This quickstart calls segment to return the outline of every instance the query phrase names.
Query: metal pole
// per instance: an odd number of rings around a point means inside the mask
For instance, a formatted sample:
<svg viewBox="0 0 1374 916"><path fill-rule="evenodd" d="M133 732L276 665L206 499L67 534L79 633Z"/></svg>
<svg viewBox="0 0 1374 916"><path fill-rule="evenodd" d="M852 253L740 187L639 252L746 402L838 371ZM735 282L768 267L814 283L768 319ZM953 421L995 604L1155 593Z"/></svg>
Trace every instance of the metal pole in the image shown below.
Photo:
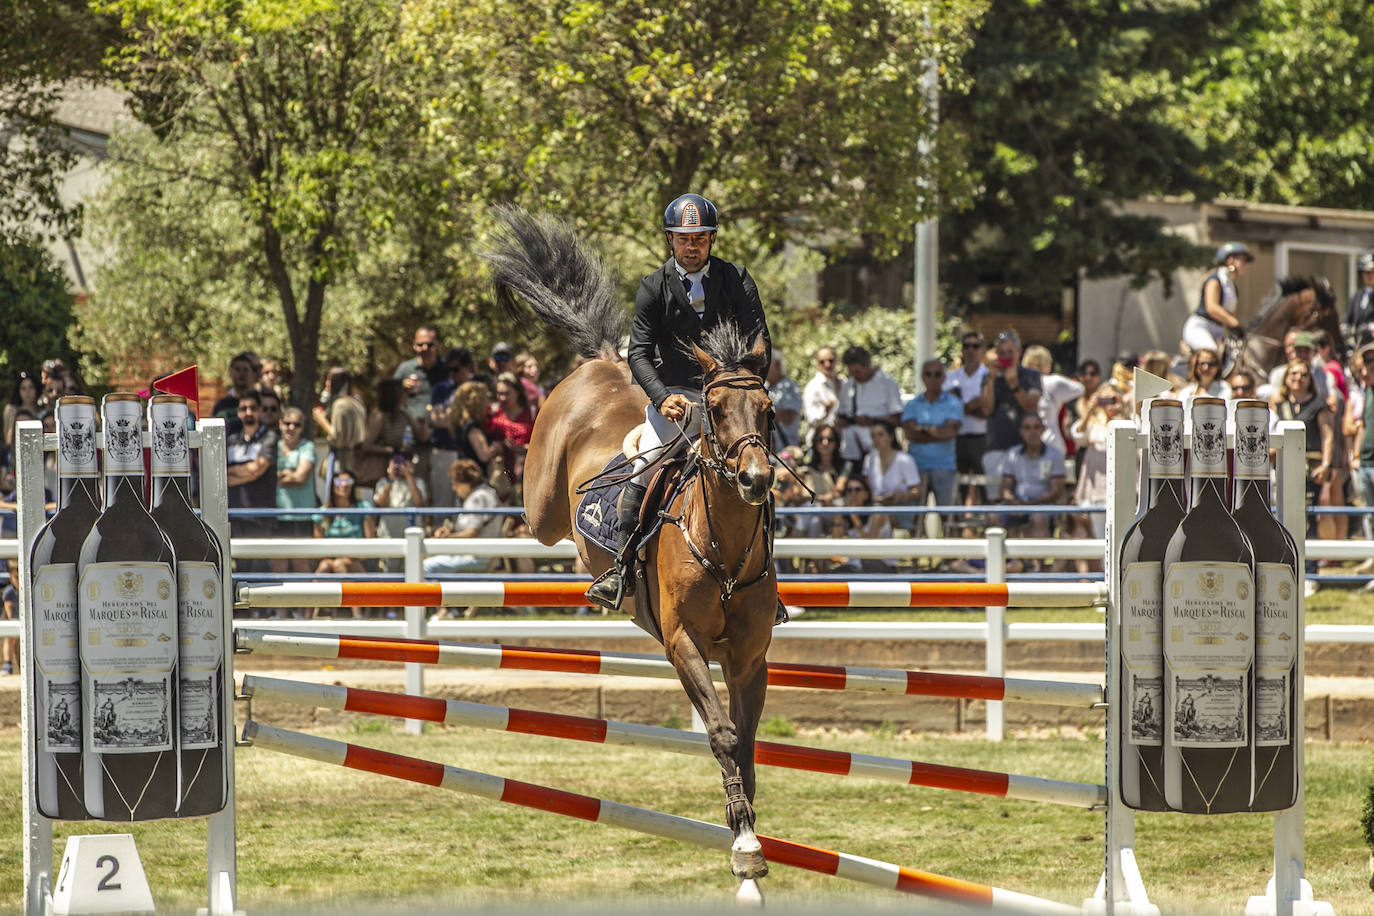
<svg viewBox="0 0 1374 916"><path fill-rule="evenodd" d="M990 606L985 609L987 624L986 659L986 672L989 676L1000 677L1005 676L1005 649L1007 634L1005 608L1000 606ZM987 545L986 580L990 583L1005 583L1006 561L1006 530L1000 527L993 527L986 531ZM1004 704L1000 701L988 701L986 705L986 728L988 740L1001 741L1004 736Z"/></svg>
<svg viewBox="0 0 1374 916"><path fill-rule="evenodd" d="M30 555L34 539L45 520L43 492L43 455L44 433L38 421L21 421L16 424L15 436L18 501L18 529L19 547L15 578L20 596L22 623L20 639L21 708L21 758L25 876L24 897L25 913L34 916L45 912L52 892L53 823L38 812L34 788L36 775L35 723L31 711L33 675L33 618Z"/></svg>
<svg viewBox="0 0 1374 916"><path fill-rule="evenodd" d="M423 581L423 543L425 532L421 526L410 526L404 530L405 546L404 573L406 582L417 583ZM412 639L424 639L424 607L406 606L404 610L406 637ZM405 663L406 693L420 697L424 692L424 666L416 663ZM421 720L407 719L405 725L406 732L410 734L422 734L424 725Z"/></svg>
<svg viewBox="0 0 1374 916"><path fill-rule="evenodd" d="M234 686L233 617L234 605L230 569L230 533L228 520L226 436L223 419L206 419L199 422L200 504L204 521L213 531L220 547L225 575L223 644L225 648L224 663L227 688L224 714L230 733L223 736L227 777L227 794L225 809L210 817L207 823L207 874L208 916L232 916L236 911L237 892L235 750L233 690Z"/></svg>
<svg viewBox="0 0 1374 916"><path fill-rule="evenodd" d="M915 325L914 376L919 382L922 363L935 356L935 331L938 272L938 217L931 216L917 224L914 252L914 321ZM923 206L927 213L935 214L938 203L937 187L932 168L935 157L935 132L938 124L939 74L938 61L932 57L925 59L923 85L929 118L928 130L919 143L918 149L925 173Z"/></svg>
<svg viewBox="0 0 1374 916"><path fill-rule="evenodd" d="M1115 421L1109 428L1107 471L1109 499L1105 533L1104 566L1110 598L1107 610L1105 633L1106 676L1104 691L1106 710L1104 779L1108 797L1104 834L1105 842L1104 869L1097 898L1084 901L1085 912L1159 913L1149 902L1134 854L1134 814L1121 799L1119 772L1121 710L1118 703L1120 672L1117 635L1120 627L1119 589L1121 572L1118 562L1125 535L1131 524L1136 510L1137 458L1143 441L1132 424L1125 421Z"/></svg>

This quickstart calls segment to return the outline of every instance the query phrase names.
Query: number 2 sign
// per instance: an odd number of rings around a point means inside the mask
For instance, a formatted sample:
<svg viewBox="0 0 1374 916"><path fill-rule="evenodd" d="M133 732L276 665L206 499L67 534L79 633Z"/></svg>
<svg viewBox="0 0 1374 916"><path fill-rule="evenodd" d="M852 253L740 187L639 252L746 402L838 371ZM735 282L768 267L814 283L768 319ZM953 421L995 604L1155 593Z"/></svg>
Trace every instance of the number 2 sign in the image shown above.
<svg viewBox="0 0 1374 916"><path fill-rule="evenodd" d="M59 916L74 916L80 914L127 913L153 913L155 909L150 889L132 834L69 836L53 891L53 912Z"/></svg>

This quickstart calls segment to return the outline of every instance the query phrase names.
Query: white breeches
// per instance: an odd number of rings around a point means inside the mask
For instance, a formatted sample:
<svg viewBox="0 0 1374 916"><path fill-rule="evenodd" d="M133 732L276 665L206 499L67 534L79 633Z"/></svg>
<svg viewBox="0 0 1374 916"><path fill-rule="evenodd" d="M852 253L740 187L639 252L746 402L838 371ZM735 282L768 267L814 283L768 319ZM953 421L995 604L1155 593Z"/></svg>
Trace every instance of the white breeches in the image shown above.
<svg viewBox="0 0 1374 916"><path fill-rule="evenodd" d="M658 447L679 437L678 427L664 416L650 403L645 409L646 426L641 434L636 451L640 456L634 462L635 482L643 486L649 484L648 475L644 474L645 468L664 455L664 451ZM684 395L693 403L682 425L690 439L694 441L701 435L700 423L701 393L699 389L671 388L671 393ZM687 448L683 442L677 442L667 453L676 454Z"/></svg>
<svg viewBox="0 0 1374 916"><path fill-rule="evenodd" d="M1193 351L1200 349L1214 349L1220 354L1224 354L1225 331L1222 326L1208 319L1203 318L1195 314L1189 316L1185 322L1182 332L1182 338L1187 347Z"/></svg>

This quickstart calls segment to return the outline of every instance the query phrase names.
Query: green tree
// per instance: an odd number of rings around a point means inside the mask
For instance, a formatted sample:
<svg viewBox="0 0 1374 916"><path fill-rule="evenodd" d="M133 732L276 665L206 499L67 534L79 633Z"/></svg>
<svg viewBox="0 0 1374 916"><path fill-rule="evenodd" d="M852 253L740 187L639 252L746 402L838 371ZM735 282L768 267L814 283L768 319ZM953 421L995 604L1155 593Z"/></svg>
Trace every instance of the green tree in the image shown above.
<svg viewBox="0 0 1374 916"><path fill-rule="evenodd" d="M956 81L967 28L983 5L977 0L944 4L855 0L769 0L746 4L715 0L663 5L634 0L605 0L553 5L536 0L455 2L445 55L484 61L483 92L477 97L465 87L435 115L436 132L465 151L463 161L482 162L493 186L566 216L595 233L632 240L658 256L663 251L656 215L674 196L691 189L716 197L730 226L749 220L768 243L779 248L783 239L862 234L881 250L911 238L913 222L935 205L922 183L945 184L946 199L959 200L959 190L920 149L932 123L921 85L924 58L933 54L948 64L946 80ZM945 162L959 161L959 134L951 130L942 140L953 153ZM479 141L485 156L472 155Z"/></svg>
<svg viewBox="0 0 1374 916"><path fill-rule="evenodd" d="M1222 42L1201 58L1185 82L1176 117L1212 154L1202 172L1216 184L1222 196L1253 201L1370 210L1374 207L1374 169L1368 152L1374 145L1374 124L1368 105L1374 94L1374 18L1364 0L1263 0L1241 7L1239 15L1222 30Z"/></svg>
<svg viewBox="0 0 1374 916"><path fill-rule="evenodd" d="M69 366L76 366L75 354L68 340L68 330L73 320L72 299L60 268L41 245L31 241L0 241L0 303L4 303L5 320L0 322L0 377L8 385L18 371L36 372L45 359L60 358Z"/></svg>
<svg viewBox="0 0 1374 916"><path fill-rule="evenodd" d="M425 296L443 295L444 257L452 238L451 191L423 143L424 80L403 34L406 6L385 0L264 0L250 4L226 0L96 0L99 10L119 15L128 43L115 61L124 84L137 98L137 112L158 142L136 137L120 154L127 190L136 189L140 210L121 214L109 238L128 273L141 261L163 259L178 282L163 285L176 294L162 301L188 318L198 315L213 328L226 303L276 303L294 371L292 400L309 404L315 389L327 297L347 278L364 277L377 264L396 271L386 289L413 313ZM127 299L111 302L119 285L113 283L96 312L123 309L135 321L140 307ZM367 310L350 329L368 341L369 320L392 301ZM136 247L151 231L164 233L151 252ZM241 325L244 312L229 319Z"/></svg>
<svg viewBox="0 0 1374 916"><path fill-rule="evenodd" d="M1013 0L995 5L979 26L962 65L972 78L966 91L946 93L941 108L947 125L967 137L967 178L977 189L970 206L944 215L941 225L941 276L954 303L965 306L990 294L1004 307L1027 308L1058 303L1062 288L1075 283L1081 270L1089 276L1133 275L1142 280L1200 260L1201 251L1183 239L1161 233L1160 222L1122 212L1120 204L1136 197L1161 195L1209 197L1212 187L1205 177L1205 149L1169 117L1177 83L1193 69L1197 54L1217 40L1214 21L1229 1L1187 0L1171 4L1115 3L1102 0Z"/></svg>

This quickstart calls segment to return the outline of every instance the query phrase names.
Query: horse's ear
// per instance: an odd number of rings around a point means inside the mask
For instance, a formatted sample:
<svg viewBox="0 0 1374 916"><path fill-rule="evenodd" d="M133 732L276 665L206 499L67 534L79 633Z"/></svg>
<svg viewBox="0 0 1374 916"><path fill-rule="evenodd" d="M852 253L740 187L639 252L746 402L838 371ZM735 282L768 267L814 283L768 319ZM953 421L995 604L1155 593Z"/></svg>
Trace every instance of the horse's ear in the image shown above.
<svg viewBox="0 0 1374 916"><path fill-rule="evenodd" d="M769 354L768 345L762 333L755 335L749 354L741 362L761 377L766 375L769 364Z"/></svg>
<svg viewBox="0 0 1374 916"><path fill-rule="evenodd" d="M699 363L705 375L709 375L718 369L718 363L709 354L694 343L691 346L693 354Z"/></svg>

